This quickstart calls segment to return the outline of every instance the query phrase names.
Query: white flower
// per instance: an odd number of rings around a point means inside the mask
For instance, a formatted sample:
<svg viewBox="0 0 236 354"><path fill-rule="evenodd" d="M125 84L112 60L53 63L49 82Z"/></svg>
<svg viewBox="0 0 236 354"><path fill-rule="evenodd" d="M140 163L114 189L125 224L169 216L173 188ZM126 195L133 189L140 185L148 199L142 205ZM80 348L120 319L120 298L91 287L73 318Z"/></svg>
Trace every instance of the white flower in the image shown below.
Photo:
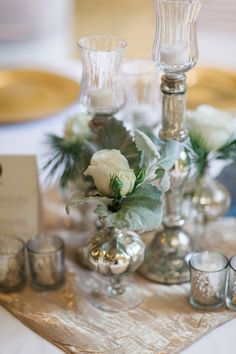
<svg viewBox="0 0 236 354"><path fill-rule="evenodd" d="M204 142L204 147L209 151L217 151L225 145L229 143L236 138L236 124L231 113L219 110L211 106L207 105L201 105L194 111L188 111L187 116L187 127L189 131L192 135L197 137L201 136Z"/></svg>
<svg viewBox="0 0 236 354"><path fill-rule="evenodd" d="M119 150L112 149L114 150L103 149L94 153L91 160L90 165L84 173L85 176L91 176L93 179L96 187L99 192L104 195L110 197L115 195L111 188L111 179L114 175L118 177L122 183L122 187L120 192L122 196L124 196L131 192L134 186L136 178L134 173L132 169L130 169L129 164L126 158L121 154Z"/></svg>
<svg viewBox="0 0 236 354"><path fill-rule="evenodd" d="M90 133L89 123L92 117L84 113L77 113L79 114L73 116L68 119L65 125L64 134L65 139L69 141L76 141L76 140L82 143L83 143L85 139L87 139Z"/></svg>

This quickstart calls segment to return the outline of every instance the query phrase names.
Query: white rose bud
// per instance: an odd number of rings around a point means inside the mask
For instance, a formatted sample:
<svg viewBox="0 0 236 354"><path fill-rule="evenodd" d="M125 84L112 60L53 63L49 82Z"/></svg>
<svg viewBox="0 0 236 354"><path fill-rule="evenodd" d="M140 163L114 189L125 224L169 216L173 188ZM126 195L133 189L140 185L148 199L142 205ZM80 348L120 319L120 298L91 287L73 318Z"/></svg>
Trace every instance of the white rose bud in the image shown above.
<svg viewBox="0 0 236 354"><path fill-rule="evenodd" d="M196 136L201 136L204 142L204 145L207 151L216 151L218 150L228 143L230 143L236 136L236 125L231 113L219 110L211 106L207 105L201 105L194 111L188 111L187 116L187 127L190 133Z"/></svg>
<svg viewBox="0 0 236 354"><path fill-rule="evenodd" d="M103 195L110 197L114 196L114 193L111 187L111 178L116 175L120 180L122 182L121 195L124 196L131 192L134 186L136 178L134 173L132 169L130 169L129 164L126 158L121 154L119 150L112 149L114 150L103 149L94 153L91 160L90 165L84 173L85 176L91 176L93 179L96 187L99 192Z"/></svg>

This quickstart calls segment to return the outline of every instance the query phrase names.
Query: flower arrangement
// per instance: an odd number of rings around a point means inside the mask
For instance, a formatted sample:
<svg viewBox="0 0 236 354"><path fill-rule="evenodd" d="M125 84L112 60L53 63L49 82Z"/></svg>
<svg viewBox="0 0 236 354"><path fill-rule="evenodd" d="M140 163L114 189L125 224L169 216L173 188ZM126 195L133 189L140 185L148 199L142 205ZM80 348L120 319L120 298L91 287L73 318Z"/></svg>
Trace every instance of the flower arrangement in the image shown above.
<svg viewBox="0 0 236 354"><path fill-rule="evenodd" d="M206 169L213 160L229 160L236 161L236 122L231 113L219 110L209 105L201 105L194 111L188 111L187 116L187 128L189 132L191 147L188 151L191 165L196 169L198 177L202 177Z"/></svg>
<svg viewBox="0 0 236 354"><path fill-rule="evenodd" d="M106 121L98 131L92 134L91 130L87 131L79 142L76 134L72 133L72 125L69 121L65 130L66 134L60 140L59 148L51 143L59 137L50 136L50 143L52 156L47 165L51 167L49 173L56 173L59 167L61 171L61 180L64 184L82 177L86 183L86 188L80 188L70 199L66 208L68 214L71 207L82 205L91 201L96 205L95 212L103 221L106 226L143 232L158 227L162 219L163 193L167 191L170 185L168 172L178 157L180 150L180 144L174 140L165 143L155 138L155 144L144 132L137 130L133 134L124 127L123 123L112 117Z"/></svg>

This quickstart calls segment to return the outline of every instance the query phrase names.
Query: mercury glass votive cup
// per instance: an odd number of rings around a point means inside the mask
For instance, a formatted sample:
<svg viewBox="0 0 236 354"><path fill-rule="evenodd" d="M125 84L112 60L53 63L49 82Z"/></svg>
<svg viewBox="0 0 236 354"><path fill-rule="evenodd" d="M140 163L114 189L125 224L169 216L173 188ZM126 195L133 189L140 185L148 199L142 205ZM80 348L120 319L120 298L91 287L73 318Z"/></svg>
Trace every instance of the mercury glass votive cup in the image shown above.
<svg viewBox="0 0 236 354"><path fill-rule="evenodd" d="M216 252L206 251L195 253L191 256L189 263L190 267L191 289L190 300L190 304L195 307L208 310L220 307L224 305L227 273L228 261L227 257L220 253Z"/></svg>
<svg viewBox="0 0 236 354"><path fill-rule="evenodd" d="M29 265L31 276L31 280L33 287L43 290L55 289L62 285L64 281L64 243L60 237L54 236L40 236L35 237L28 241L27 246Z"/></svg>
<svg viewBox="0 0 236 354"><path fill-rule="evenodd" d="M226 300L226 304L229 309L236 311L236 256L234 256L230 259L229 263L228 274L228 283Z"/></svg>
<svg viewBox="0 0 236 354"><path fill-rule="evenodd" d="M4 238L0 238L0 291L10 292L11 291L16 291L21 289L24 283L25 277L25 247L24 242L20 239L13 237L6 237Z"/></svg>

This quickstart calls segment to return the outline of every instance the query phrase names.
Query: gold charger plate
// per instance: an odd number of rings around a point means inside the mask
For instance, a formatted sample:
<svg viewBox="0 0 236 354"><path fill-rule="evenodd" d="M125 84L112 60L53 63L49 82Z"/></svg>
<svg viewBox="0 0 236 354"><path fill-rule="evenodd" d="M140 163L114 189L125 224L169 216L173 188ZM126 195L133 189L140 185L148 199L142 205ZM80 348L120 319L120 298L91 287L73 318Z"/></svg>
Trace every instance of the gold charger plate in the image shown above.
<svg viewBox="0 0 236 354"><path fill-rule="evenodd" d="M187 82L188 86L187 97L187 107L190 109L194 109L198 106L202 104L209 104L221 109L225 110L236 111L236 72L226 71L221 69L200 67L197 67L187 73Z"/></svg>
<svg viewBox="0 0 236 354"><path fill-rule="evenodd" d="M50 72L35 70L16 69L12 70L0 70L0 123L3 124L16 123L34 120L48 117L57 113L63 110L77 101L79 93L79 84L71 79L67 77Z"/></svg>

